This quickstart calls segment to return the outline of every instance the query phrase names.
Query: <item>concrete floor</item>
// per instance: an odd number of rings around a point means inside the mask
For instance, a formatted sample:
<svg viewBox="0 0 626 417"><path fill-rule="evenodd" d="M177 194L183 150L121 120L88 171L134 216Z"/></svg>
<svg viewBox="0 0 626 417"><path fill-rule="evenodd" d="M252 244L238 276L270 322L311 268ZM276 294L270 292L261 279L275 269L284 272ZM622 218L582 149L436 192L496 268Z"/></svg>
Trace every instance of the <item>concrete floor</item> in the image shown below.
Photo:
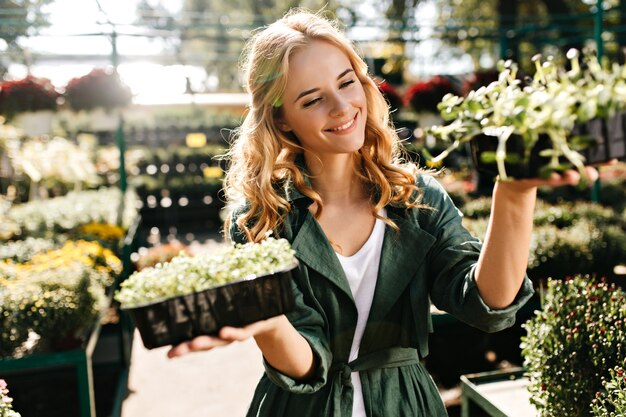
<svg viewBox="0 0 626 417"><path fill-rule="evenodd" d="M169 360L166 355L168 347L147 350L141 342L139 334L135 332L131 361L129 380L129 394L122 406L122 417L235 417L244 416L256 385L263 371L260 352L252 339L207 352L195 353Z"/></svg>

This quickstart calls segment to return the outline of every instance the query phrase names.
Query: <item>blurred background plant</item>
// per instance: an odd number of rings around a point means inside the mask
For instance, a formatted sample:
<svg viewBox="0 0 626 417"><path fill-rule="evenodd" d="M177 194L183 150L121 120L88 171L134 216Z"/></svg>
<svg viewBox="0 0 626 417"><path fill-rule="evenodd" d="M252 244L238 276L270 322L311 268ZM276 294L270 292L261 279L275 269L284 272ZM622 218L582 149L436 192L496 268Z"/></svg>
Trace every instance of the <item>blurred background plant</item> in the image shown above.
<svg viewBox="0 0 626 417"><path fill-rule="evenodd" d="M117 72L110 69L95 68L86 75L74 78L69 81L65 88L64 97L70 108L75 111L79 111L83 110L88 111L98 108L109 110L116 108L124 107L130 104L132 100L132 94L130 89L121 80Z"/></svg>
<svg viewBox="0 0 626 417"><path fill-rule="evenodd" d="M10 120L20 113L48 110L56 111L58 107L57 101L60 95L52 84L48 79L35 77L30 75L23 79L12 81L4 81L0 83L0 115Z"/></svg>

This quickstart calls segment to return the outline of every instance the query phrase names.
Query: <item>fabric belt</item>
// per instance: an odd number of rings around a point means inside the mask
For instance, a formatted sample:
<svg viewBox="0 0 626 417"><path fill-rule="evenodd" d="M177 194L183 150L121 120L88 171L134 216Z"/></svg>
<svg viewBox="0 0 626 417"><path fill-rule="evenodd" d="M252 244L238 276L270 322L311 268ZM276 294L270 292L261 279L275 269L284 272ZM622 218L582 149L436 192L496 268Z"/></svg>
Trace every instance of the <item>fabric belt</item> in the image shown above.
<svg viewBox="0 0 626 417"><path fill-rule="evenodd" d="M335 417L341 417L350 416L352 412L352 404L354 392L354 388L351 381L351 373L384 368L391 368L415 364L419 364L419 356L417 350L412 348L407 348L393 347L363 355L348 363L336 363L331 366L330 371L330 375L332 379L332 406L329 411L332 410L332 414L326 414Z"/></svg>

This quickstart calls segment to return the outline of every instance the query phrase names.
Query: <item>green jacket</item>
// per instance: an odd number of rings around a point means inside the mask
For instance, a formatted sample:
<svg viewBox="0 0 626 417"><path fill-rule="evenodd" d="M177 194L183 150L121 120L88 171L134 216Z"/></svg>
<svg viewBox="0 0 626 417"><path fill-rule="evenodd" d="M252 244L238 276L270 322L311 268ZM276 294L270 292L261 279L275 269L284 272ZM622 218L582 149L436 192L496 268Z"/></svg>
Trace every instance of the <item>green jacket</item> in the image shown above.
<svg viewBox="0 0 626 417"><path fill-rule="evenodd" d="M312 201L293 190L289 198L293 207L281 236L289 240L300 262L299 270L294 274L293 288L296 298L296 308L287 317L310 344L317 359L317 367L313 376L305 381L297 381L279 372L265 361L265 372L257 387L247 415L267 417L347 417L351 415L353 389L350 379L350 372L360 371L366 413L371 417L447 416L435 385L419 361L428 355L428 333L432 331L430 303L469 324L488 332L500 331L514 324L516 311L532 296L532 285L527 277L514 303L503 310L492 310L485 305L478 293L473 277L481 244L461 226L461 215L439 183L429 176L420 176L416 184L423 192L423 201L433 210L407 210L393 206L387 206L387 215L400 227L400 233L386 226L375 295L359 351L359 359L347 364L357 320L357 311L345 275L332 247L313 215L306 209ZM242 241L241 233L231 228L231 237L236 241Z"/></svg>

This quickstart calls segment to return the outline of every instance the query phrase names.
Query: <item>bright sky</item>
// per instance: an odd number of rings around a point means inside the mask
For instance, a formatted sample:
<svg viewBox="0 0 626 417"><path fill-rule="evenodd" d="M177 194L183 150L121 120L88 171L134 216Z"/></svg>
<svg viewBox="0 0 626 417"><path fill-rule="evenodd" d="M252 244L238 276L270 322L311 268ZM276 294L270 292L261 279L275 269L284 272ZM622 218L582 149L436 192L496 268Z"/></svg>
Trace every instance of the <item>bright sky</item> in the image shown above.
<svg viewBox="0 0 626 417"><path fill-rule="evenodd" d="M32 69L33 75L48 78L58 87L64 86L71 78L86 74L95 66L102 66L106 63L110 63L109 57L113 48L108 36L95 36L102 33L110 33L111 28L106 19L116 24L118 33L132 33L137 31L131 26L136 17L136 6L139 0L99 0L106 15L100 11L96 0L56 0L44 9L49 15L50 27L42 30L41 35L22 40L21 44L33 53L60 54L90 54L103 55L104 59L97 63L45 62L35 65ZM119 55L146 55L146 62L122 63L118 68L119 73L135 94L134 102L160 102L167 96L179 95L185 92L186 84L186 76L190 78L193 87L197 90L214 87L214 80L206 80L205 70L198 67L175 65L165 66L149 62L151 57L161 53L163 46L158 40L141 37L119 36L117 46ZM26 75L27 69L22 65L11 65L10 72L16 79ZM180 9L181 0L166 0L161 2L168 10L175 11Z"/></svg>

